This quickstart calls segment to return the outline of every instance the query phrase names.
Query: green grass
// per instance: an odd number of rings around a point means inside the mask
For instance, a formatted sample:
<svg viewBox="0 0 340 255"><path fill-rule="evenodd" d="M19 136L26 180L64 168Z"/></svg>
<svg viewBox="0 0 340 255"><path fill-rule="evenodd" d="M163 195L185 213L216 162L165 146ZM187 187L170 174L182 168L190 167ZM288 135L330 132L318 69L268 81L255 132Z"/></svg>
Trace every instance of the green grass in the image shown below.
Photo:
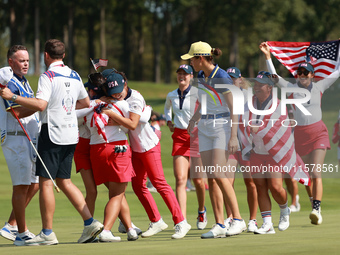
<svg viewBox="0 0 340 255"><path fill-rule="evenodd" d="M323 224L319 226L311 225L308 217L310 210L309 200L303 186L299 184L299 191L302 208L300 212L291 214L291 224L288 230L281 232L277 230L279 215L279 208L273 200L273 218L276 234L266 236L244 233L238 236L213 240L200 240L200 235L206 231L196 230L197 202L195 192L188 192L187 219L193 228L183 240L172 240L170 236L174 233L171 216L164 202L158 194L153 194L163 219L168 223L169 228L153 237L146 239L141 238L134 242L126 242L126 235L118 233L116 222L112 230L115 235L121 236L123 242L117 243L76 244L82 232L82 222L81 218L64 195L55 193L56 201L56 209L53 229L57 236L60 244L55 246L39 247L14 247L12 243L0 237L0 254L46 254L50 255L57 254L165 254L285 254L338 254L340 249L339 234L340 225L339 221L340 203L340 178L327 178L323 179L324 191L322 206ZM129 85L142 93L148 104L152 105L156 111L163 112L163 106L165 97L168 92L176 88L176 85L169 85L149 83L138 83L130 81ZM7 221L11 208L10 202L12 189L10 178L4 157L0 148L0 225ZM172 167L171 147L172 143L170 132L166 127L162 127L162 157L165 175L169 184L174 188L175 184ZM323 107L325 106L323 118L330 132L337 117L339 108L338 99L340 94L338 89L326 93L323 99ZM130 208L133 222L143 230L147 229L149 223L146 213L129 185L126 195ZM26 210L28 227L32 232L37 234L41 229L41 222L39 208L38 196L36 195ZM248 219L249 215L246 199L246 190L242 179L236 177L235 188L241 213L244 219ZM95 217L102 222L104 208L107 201L107 192L104 187L99 186L99 193L96 205ZM328 151L325 163L338 164L336 156L336 146L332 144L332 150ZM213 224L214 220L208 193L206 193L206 203L208 214L208 229ZM72 181L84 192L84 187L80 176L73 171ZM261 218L258 211L257 220L262 224Z"/></svg>

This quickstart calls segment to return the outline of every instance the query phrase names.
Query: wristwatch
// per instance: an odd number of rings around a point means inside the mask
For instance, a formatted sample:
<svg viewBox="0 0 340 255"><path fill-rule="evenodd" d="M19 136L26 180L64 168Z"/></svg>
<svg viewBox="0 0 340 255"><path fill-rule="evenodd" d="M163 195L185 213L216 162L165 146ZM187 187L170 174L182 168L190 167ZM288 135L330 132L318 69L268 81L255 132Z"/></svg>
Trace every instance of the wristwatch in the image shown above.
<svg viewBox="0 0 340 255"><path fill-rule="evenodd" d="M14 102L15 102L18 96L15 94L11 97L11 101Z"/></svg>

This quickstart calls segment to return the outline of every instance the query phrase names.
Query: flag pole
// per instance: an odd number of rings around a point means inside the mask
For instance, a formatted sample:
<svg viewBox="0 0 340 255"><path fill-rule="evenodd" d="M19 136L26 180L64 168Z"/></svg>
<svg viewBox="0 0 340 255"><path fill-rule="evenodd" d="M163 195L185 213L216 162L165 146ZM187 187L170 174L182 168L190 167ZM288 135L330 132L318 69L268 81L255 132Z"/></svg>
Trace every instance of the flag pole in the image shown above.
<svg viewBox="0 0 340 255"><path fill-rule="evenodd" d="M90 60L96 72L97 72L97 68L96 68L92 59L91 57Z"/></svg>

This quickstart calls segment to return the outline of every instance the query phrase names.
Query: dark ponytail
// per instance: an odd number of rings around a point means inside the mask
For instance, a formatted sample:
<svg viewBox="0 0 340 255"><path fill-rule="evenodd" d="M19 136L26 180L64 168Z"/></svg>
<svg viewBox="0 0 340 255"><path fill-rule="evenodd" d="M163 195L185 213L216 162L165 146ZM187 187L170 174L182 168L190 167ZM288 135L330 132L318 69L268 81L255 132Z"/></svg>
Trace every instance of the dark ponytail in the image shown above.
<svg viewBox="0 0 340 255"><path fill-rule="evenodd" d="M211 53L213 55L217 56L221 56L222 55L222 51L218 48L212 48Z"/></svg>

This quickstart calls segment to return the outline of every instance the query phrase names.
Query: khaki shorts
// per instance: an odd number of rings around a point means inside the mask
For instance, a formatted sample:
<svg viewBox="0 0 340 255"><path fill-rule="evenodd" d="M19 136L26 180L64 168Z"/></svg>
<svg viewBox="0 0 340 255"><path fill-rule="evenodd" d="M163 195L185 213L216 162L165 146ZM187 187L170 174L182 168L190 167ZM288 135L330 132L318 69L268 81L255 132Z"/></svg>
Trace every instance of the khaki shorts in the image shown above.
<svg viewBox="0 0 340 255"><path fill-rule="evenodd" d="M36 165L32 160L31 153L32 147L28 140L27 136L17 135L8 135L5 144L2 145L3 154L4 154L11 177L13 186L22 185L31 185L31 183L38 183L39 181L38 177L36 175L35 177Z"/></svg>

